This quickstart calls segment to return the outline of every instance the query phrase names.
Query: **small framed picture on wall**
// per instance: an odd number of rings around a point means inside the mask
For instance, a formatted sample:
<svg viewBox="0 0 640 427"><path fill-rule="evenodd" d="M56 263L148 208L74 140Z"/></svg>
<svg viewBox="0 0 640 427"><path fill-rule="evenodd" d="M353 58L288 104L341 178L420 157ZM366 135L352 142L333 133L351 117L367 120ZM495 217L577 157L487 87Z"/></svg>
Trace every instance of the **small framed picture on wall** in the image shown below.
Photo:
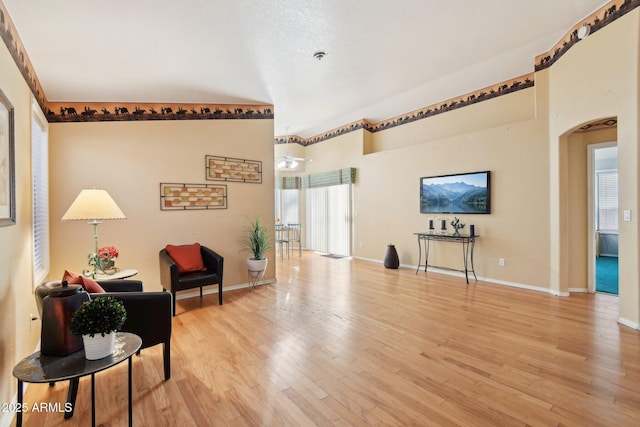
<svg viewBox="0 0 640 427"><path fill-rule="evenodd" d="M14 138L14 109L2 90L0 90L0 226L7 226L16 224L15 193L15 173L14 169L15 165L14 151L15 147Z"/></svg>

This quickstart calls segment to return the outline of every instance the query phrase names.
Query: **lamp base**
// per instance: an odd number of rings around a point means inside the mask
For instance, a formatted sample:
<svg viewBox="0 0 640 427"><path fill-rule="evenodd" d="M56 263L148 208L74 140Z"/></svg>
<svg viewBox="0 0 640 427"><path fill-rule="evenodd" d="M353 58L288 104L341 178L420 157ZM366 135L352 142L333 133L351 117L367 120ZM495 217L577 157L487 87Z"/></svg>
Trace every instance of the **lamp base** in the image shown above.
<svg viewBox="0 0 640 427"><path fill-rule="evenodd" d="M93 267L93 269L87 269L83 270L83 275L86 277L90 277L94 280L97 274L103 275L112 275L118 272L120 268L114 267L115 259L107 257L100 258L97 253L93 253L88 255L88 263L90 267Z"/></svg>

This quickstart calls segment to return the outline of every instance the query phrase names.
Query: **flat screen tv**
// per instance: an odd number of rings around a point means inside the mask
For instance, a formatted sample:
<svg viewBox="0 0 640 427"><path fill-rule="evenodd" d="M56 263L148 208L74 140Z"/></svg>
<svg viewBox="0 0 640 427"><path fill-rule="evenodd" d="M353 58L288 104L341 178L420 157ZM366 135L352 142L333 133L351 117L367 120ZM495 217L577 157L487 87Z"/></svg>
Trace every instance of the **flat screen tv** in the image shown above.
<svg viewBox="0 0 640 427"><path fill-rule="evenodd" d="M420 213L473 214L490 214L490 171L479 172L445 175L420 178Z"/></svg>

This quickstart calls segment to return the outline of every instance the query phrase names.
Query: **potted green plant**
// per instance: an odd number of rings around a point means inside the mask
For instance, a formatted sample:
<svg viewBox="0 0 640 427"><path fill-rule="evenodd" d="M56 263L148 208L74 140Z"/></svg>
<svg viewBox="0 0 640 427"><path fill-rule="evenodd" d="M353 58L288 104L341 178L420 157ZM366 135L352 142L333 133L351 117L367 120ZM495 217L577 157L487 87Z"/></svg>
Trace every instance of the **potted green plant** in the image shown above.
<svg viewBox="0 0 640 427"><path fill-rule="evenodd" d="M265 271L269 260L263 255L272 247L269 237L269 233L267 227L260 222L260 217L258 216L251 220L247 228L247 233L242 241L245 250L251 253L253 256L247 259L247 263L249 272L260 272Z"/></svg>
<svg viewBox="0 0 640 427"><path fill-rule="evenodd" d="M72 314L70 326L71 331L74 335L82 336L85 350L85 355L87 359L92 360L100 359L109 355L113 352L113 347L115 336L115 332L119 331L123 325L127 317L126 310L122 302L112 297L109 296L105 297L97 297L85 302Z"/></svg>

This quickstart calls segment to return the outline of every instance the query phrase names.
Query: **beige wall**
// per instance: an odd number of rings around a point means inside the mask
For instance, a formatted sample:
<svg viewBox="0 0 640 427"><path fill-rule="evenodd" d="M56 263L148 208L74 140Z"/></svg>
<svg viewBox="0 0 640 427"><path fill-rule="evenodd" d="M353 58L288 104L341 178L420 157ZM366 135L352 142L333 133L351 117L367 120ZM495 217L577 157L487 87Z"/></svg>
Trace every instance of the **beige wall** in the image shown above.
<svg viewBox="0 0 640 427"><path fill-rule="evenodd" d="M194 120L190 121L160 121L51 124L50 129L51 189L50 198L52 245L52 278L61 278L65 268L80 271L86 267L86 255L93 250L92 227L85 222L59 220L82 188L102 187L109 192L127 216L126 220L106 221L99 226L100 245L115 245L120 251L118 266L140 270L136 278L144 280L146 290L160 290L158 259L158 251L168 244L186 244L198 242L215 250L224 256L224 288L247 284L246 253L241 251L240 241L248 219L260 214L272 232L274 223L273 120ZM160 183L227 184L228 208L218 210L160 211ZM205 154L263 161L263 184L205 181ZM275 278L273 261L265 276L270 279ZM274 259L272 251L268 257Z"/></svg>
<svg viewBox="0 0 640 427"><path fill-rule="evenodd" d="M372 134L362 129L305 148L305 155L314 160L305 167L307 174L349 167L357 168L357 177L354 189L354 257L381 261L388 243L394 243L403 265L418 265L418 251L414 232L426 231L428 217L453 219L452 215L424 215L419 212L418 198L419 180L422 176L492 170L492 215L458 215L462 222L468 225L473 223L481 236L478 240L475 262L478 275L493 280L521 286L548 288L548 234L540 231L548 230L548 178L539 172L548 170L548 158L545 146L546 122L535 117L535 90L529 89L427 119ZM440 245L431 252L431 261L454 268L462 267L459 245ZM498 267L498 258L506 258L505 267Z"/></svg>
<svg viewBox="0 0 640 427"><path fill-rule="evenodd" d="M619 269L620 321L637 327L640 322L640 279L638 214L640 209L638 163L639 158L638 145L639 132L638 125L638 69L639 57L638 42L640 11L636 9L576 45L548 70L549 116L550 172L551 188L558 191L551 194L551 263L550 278L551 286L565 290L570 286L575 286L581 270L574 271L571 267L573 253L585 250L573 243L567 232L571 204L575 202L569 176L568 163L578 161L569 150L569 136L574 129L593 120L608 117L617 117L620 218L619 225ZM632 222L626 222L621 220L623 210L632 210Z"/></svg>
<svg viewBox="0 0 640 427"><path fill-rule="evenodd" d="M30 147L31 97L30 91L10 56L4 44L0 44L0 87L15 109L15 161L16 205L16 225L0 227L0 379L0 402L11 402L16 392L16 382L12 375L14 364L35 349L39 341L39 322L34 323L34 328L30 329L29 313L37 313L33 293L32 252L31 233L32 229L31 212L31 151Z"/></svg>
<svg viewBox="0 0 640 427"><path fill-rule="evenodd" d="M545 255L549 237L539 231L547 229L548 194L546 177L539 172L548 168L545 152L539 149L545 130L528 106L532 105L534 90L528 89L516 93L454 111L450 119L428 119L373 134L374 144L382 150L364 157L357 194L356 256L380 260L388 243L395 243L402 264L418 265L418 253L414 232L426 231L428 218L453 220L453 215L426 215L419 212L419 177L491 170L492 215L455 215L467 226L473 223L479 236L476 247L475 266L479 276L516 284L547 287L548 260ZM454 268L462 268L461 247L449 244L435 244L430 254L430 262ZM505 267L498 267L498 258L505 258ZM453 126L463 122L465 126ZM475 123L475 129L468 124ZM377 139L385 141L378 144Z"/></svg>

